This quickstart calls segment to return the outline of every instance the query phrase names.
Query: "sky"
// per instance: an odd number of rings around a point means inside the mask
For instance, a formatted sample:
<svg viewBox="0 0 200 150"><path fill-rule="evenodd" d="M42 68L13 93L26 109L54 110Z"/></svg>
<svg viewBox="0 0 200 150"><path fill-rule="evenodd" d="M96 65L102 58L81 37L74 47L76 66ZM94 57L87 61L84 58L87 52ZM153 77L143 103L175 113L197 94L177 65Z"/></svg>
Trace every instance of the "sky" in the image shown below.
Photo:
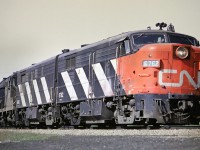
<svg viewBox="0 0 200 150"><path fill-rule="evenodd" d="M158 22L172 23L175 27L176 32L187 34L195 37L200 41L200 34L199 30L200 26L200 0L0 0L0 81L3 77L7 77L14 72L27 67L34 63L37 63L61 53L61 49L77 49L83 44L90 44L101 40L124 32L145 29L149 26L155 29L155 24Z"/></svg>

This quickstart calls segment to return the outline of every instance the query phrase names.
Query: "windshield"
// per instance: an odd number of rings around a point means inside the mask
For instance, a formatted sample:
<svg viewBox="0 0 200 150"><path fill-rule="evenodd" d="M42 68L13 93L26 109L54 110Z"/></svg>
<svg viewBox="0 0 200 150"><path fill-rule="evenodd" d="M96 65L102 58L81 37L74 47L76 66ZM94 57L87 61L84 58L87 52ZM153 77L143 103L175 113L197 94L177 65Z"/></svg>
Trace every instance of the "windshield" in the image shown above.
<svg viewBox="0 0 200 150"><path fill-rule="evenodd" d="M150 34L140 33L142 34L133 35L134 43L136 45L150 44L153 43L166 43L165 37L164 34Z"/></svg>
<svg viewBox="0 0 200 150"><path fill-rule="evenodd" d="M169 34L169 37L170 43L178 43L182 44L195 45L196 47L197 43L197 42L195 38L189 36L179 35L173 34Z"/></svg>

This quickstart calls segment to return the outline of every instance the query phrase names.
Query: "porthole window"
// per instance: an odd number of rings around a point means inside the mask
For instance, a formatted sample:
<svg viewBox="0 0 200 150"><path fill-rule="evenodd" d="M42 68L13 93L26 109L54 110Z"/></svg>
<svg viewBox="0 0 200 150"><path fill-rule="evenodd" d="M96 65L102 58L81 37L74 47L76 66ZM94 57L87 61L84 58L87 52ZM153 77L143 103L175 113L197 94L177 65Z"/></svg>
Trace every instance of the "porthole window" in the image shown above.
<svg viewBox="0 0 200 150"><path fill-rule="evenodd" d="M71 69L75 67L76 62L75 61L75 57L71 57L73 58L66 59L66 69Z"/></svg>

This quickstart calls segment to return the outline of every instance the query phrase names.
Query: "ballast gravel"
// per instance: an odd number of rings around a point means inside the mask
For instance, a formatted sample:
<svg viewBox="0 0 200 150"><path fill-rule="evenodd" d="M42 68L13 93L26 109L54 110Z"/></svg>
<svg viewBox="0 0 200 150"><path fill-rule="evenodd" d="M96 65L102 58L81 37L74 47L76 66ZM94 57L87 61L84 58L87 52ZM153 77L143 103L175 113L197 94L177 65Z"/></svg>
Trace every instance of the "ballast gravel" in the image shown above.
<svg viewBox="0 0 200 150"><path fill-rule="evenodd" d="M115 130L107 129L64 129L31 129L33 130L27 129L0 129L0 132L5 131L21 133L29 133L42 134L46 134L62 136L68 135L79 136L169 136L188 137L200 137L200 129L170 129L166 130L166 129L151 130L141 129L143 130L133 129L113 129Z"/></svg>

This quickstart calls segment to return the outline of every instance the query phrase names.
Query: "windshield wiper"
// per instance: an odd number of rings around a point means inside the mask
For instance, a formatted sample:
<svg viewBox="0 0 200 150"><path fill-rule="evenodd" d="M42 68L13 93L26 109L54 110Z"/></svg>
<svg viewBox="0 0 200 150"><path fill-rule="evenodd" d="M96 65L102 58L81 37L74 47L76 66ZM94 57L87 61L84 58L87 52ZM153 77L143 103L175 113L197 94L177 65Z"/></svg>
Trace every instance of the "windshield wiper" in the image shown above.
<svg viewBox="0 0 200 150"><path fill-rule="evenodd" d="M187 37L187 40L193 45L195 44Z"/></svg>
<svg viewBox="0 0 200 150"><path fill-rule="evenodd" d="M141 34L134 38L134 40L137 39L143 35L145 34L143 33L141 33Z"/></svg>

